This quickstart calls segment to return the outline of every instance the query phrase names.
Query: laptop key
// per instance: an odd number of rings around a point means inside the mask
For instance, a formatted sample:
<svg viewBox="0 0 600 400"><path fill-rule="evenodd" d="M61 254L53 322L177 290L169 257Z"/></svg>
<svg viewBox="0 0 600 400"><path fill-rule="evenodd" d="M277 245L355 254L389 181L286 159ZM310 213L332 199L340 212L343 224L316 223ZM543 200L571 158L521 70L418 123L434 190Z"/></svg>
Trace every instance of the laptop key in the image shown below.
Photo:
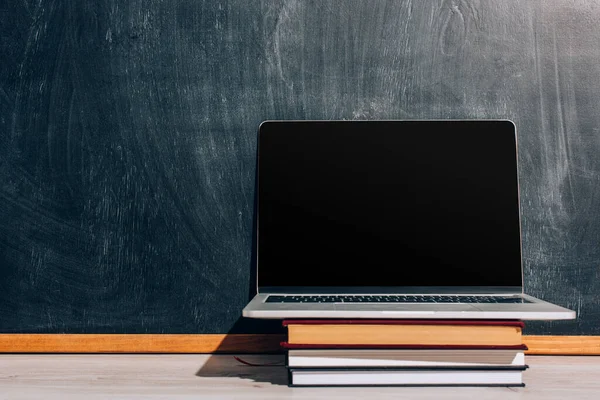
<svg viewBox="0 0 600 400"><path fill-rule="evenodd" d="M268 295L266 302L269 303L277 303L284 302L286 298L286 296L280 296L270 295L269 297Z"/></svg>

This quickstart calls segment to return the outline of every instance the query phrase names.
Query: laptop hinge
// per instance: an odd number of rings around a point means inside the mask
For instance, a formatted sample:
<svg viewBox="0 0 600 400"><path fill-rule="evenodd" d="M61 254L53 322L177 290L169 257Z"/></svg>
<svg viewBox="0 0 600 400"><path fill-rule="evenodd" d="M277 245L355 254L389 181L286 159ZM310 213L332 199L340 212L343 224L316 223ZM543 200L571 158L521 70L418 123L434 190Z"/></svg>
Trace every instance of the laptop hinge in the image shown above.
<svg viewBox="0 0 600 400"><path fill-rule="evenodd" d="M316 287L308 286L304 287L296 286L272 286L268 287L258 287L258 293L311 294L369 294L390 293L413 294L523 294L523 286L463 287L361 287Z"/></svg>

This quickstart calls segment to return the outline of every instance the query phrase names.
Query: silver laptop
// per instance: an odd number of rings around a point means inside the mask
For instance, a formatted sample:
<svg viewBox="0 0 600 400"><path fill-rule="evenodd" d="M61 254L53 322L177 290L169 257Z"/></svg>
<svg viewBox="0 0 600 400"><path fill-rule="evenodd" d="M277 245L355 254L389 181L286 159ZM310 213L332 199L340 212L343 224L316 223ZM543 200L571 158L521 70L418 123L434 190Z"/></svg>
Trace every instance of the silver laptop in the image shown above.
<svg viewBox="0 0 600 400"><path fill-rule="evenodd" d="M266 121L260 125L258 151L257 294L243 310L243 316L255 318L455 318L545 320L574 319L575 312L524 294L515 124L506 120L437 120L433 121Z"/></svg>

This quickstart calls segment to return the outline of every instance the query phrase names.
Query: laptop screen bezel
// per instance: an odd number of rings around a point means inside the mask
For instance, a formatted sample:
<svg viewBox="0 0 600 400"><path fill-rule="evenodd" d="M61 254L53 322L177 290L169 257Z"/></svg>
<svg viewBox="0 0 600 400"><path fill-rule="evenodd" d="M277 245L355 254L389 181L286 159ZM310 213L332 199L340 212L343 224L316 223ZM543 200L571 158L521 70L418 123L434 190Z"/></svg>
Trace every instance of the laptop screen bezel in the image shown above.
<svg viewBox="0 0 600 400"><path fill-rule="evenodd" d="M439 122L456 123L473 122L504 123L509 122L512 126L515 142L517 181L518 218L519 228L519 245L521 286L261 286L259 270L260 266L259 245L260 236L259 231L259 222L260 218L258 205L260 201L259 189L260 181L260 135L265 125L274 123L283 125L287 124L308 123L312 122L349 123L356 122L363 123L371 121L359 120L346 121L332 120L265 120L259 126L257 140L256 187L256 228L254 233L256 237L255 245L256 285L256 291L260 294L275 294L279 293L300 294L354 294L387 293L428 294L494 294L499 293L524 294L523 244L522 239L522 224L518 156L518 139L516 125L511 119L429 119L427 120L372 120L398 123L407 122Z"/></svg>

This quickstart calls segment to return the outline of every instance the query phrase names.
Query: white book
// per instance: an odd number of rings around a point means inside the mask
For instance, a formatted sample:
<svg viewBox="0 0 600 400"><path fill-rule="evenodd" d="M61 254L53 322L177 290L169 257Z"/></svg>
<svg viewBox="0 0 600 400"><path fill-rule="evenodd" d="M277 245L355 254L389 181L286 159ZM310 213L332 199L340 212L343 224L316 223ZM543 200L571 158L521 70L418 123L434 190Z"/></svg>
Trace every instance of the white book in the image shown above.
<svg viewBox="0 0 600 400"><path fill-rule="evenodd" d="M497 386L523 386L521 370L426 370L420 369L395 370L391 369L371 370L350 369L346 370L314 369L289 369L290 386L364 386L374 385L391 386L395 385L410 386L432 385L445 386L467 386L474 385Z"/></svg>
<svg viewBox="0 0 600 400"><path fill-rule="evenodd" d="M290 349L288 353L288 367L454 367L503 366L525 366L524 352L519 350L457 349L430 350L426 349L304 349L298 350Z"/></svg>

